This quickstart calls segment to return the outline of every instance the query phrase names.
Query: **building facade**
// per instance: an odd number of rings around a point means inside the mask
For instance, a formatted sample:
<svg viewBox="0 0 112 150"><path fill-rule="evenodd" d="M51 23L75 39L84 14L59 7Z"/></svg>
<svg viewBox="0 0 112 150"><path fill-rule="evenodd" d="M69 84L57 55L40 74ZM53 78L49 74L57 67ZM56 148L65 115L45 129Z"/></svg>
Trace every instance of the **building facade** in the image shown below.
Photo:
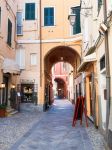
<svg viewBox="0 0 112 150"><path fill-rule="evenodd" d="M81 30L83 34L83 39L82 58L82 62L78 69L79 72L83 72L83 80L81 78L81 81L83 81L85 91L86 100L88 115L93 121L95 125L95 126L99 127L103 134L107 142L107 147L111 149L112 148L111 141L112 134L111 127L111 96L111 88L110 90L111 84L111 44L110 40L111 32L111 7L112 3L111 0L107 2L108 1L97 0L99 1L93 1L83 0L81 4Z"/></svg>
<svg viewBox="0 0 112 150"><path fill-rule="evenodd" d="M0 2L0 94L0 104L5 104L9 107L12 107L16 109L17 99L17 95L15 95L15 88L17 83L16 81L18 80L20 72L19 67L16 62L16 42L17 38L15 33L16 29L16 17L17 5L17 1L13 0L10 1L2 0Z"/></svg>
<svg viewBox="0 0 112 150"><path fill-rule="evenodd" d="M30 102L36 104L38 103L38 89L40 85L40 39L40 29L39 25L40 25L39 7L39 1L37 0L29 0L31 1L25 0L19 0L18 3L18 7L16 15L17 19L17 28L16 32L17 36L17 42L16 55L16 59L19 65L21 72L20 79L18 83L18 85L21 89L22 96L21 99L22 102Z"/></svg>
<svg viewBox="0 0 112 150"><path fill-rule="evenodd" d="M63 61L71 64L74 68L73 75L77 74L76 73L76 67L80 64L81 46L82 35L80 31L80 19L78 19L80 16L80 1L78 0L74 2L73 0L67 1L62 1L61 3L58 1L54 1L52 2L48 0L43 1L33 0L18 0L17 15L16 13L17 21L17 28L16 32L17 36L16 59L16 60L19 65L21 71L20 78L18 82L18 86L21 90L22 94L22 102L33 102L37 104L42 108L47 103L46 96L48 92L48 87L52 87L52 83L51 70L52 66L57 62ZM77 13L77 24L71 26L68 20L68 15ZM60 13L61 10L63 10L61 14ZM70 61L69 56L71 59ZM63 60L60 59L63 58Z"/></svg>

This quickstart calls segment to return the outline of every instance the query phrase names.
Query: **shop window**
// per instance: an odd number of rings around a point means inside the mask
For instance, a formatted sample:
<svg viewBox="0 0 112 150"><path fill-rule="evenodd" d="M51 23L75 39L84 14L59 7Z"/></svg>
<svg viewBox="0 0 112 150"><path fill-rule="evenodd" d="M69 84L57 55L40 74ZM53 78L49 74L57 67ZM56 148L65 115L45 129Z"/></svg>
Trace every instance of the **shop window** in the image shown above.
<svg viewBox="0 0 112 150"><path fill-rule="evenodd" d="M100 60L100 70L101 70L105 68L105 54Z"/></svg>
<svg viewBox="0 0 112 150"><path fill-rule="evenodd" d="M8 19L8 30L7 43L10 47L11 46L11 42L12 38L11 40L12 36L12 21L11 23L10 19Z"/></svg>
<svg viewBox="0 0 112 150"><path fill-rule="evenodd" d="M77 34L81 32L80 23L80 6L76 7L72 7L71 10L71 14L76 14L76 19L75 23L72 28L72 33L73 35Z"/></svg>
<svg viewBox="0 0 112 150"><path fill-rule="evenodd" d="M25 20L35 20L35 3L26 3L25 8Z"/></svg>
<svg viewBox="0 0 112 150"><path fill-rule="evenodd" d="M54 8L52 7L47 7L49 8L44 8L44 26L54 26Z"/></svg>

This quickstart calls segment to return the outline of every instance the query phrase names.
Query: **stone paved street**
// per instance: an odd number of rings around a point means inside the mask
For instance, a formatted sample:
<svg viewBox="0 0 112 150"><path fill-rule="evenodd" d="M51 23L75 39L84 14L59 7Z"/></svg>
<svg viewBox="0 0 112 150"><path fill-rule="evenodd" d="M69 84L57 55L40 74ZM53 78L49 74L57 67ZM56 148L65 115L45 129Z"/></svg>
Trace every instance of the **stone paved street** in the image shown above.
<svg viewBox="0 0 112 150"><path fill-rule="evenodd" d="M40 113L36 111L35 112L25 111L16 115L15 116L3 119L0 119L0 132L2 136L0 138L0 150L104 150L103 138L102 137L98 131L98 130L94 129L93 125L89 122L89 128L85 128L85 123L83 123L83 126L80 126L79 121L76 126L77 127L72 128L73 107L72 105L69 101L65 100L56 100L52 107L48 112L44 113Z"/></svg>

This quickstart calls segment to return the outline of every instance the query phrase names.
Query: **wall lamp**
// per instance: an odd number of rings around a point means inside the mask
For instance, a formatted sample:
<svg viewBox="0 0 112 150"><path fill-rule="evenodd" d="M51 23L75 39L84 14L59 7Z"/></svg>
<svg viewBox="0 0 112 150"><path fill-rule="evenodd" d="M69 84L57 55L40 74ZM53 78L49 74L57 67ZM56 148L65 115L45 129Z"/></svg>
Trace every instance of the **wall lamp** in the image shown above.
<svg viewBox="0 0 112 150"><path fill-rule="evenodd" d="M15 87L14 83L13 85L12 83L11 88L14 89Z"/></svg>
<svg viewBox="0 0 112 150"><path fill-rule="evenodd" d="M1 83L0 87L3 88L5 88L5 83Z"/></svg>
<svg viewBox="0 0 112 150"><path fill-rule="evenodd" d="M75 24L76 18L76 14L70 14L69 16L68 14L68 19L71 25L73 26Z"/></svg>

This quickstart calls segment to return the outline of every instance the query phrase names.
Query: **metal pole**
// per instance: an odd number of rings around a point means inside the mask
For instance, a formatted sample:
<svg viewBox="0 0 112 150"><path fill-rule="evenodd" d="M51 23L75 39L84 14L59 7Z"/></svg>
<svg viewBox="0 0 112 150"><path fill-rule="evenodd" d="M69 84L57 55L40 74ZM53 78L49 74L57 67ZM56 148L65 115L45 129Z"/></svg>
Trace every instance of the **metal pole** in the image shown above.
<svg viewBox="0 0 112 150"><path fill-rule="evenodd" d="M108 133L108 126L109 122L110 108L110 72L109 57L109 53L108 38L108 30L107 30L104 35L105 41L105 51L106 65L106 81L107 95L106 110L106 136ZM104 21L107 21L107 9L106 0L103 0L104 6L103 4L104 7L104 11L103 9L104 13Z"/></svg>

